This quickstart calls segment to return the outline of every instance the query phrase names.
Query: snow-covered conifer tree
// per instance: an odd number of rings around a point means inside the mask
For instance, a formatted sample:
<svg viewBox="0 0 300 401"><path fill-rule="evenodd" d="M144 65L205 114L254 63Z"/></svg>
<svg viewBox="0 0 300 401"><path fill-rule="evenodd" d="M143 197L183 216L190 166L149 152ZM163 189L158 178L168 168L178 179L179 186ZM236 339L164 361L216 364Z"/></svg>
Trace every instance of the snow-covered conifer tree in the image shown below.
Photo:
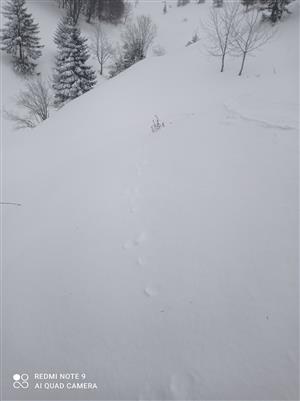
<svg viewBox="0 0 300 401"><path fill-rule="evenodd" d="M285 12L290 13L288 9L288 5L293 1L291 0L261 0L262 7L261 8L262 10L266 10L267 12L264 16L270 19L272 23L275 23L281 19L283 13Z"/></svg>
<svg viewBox="0 0 300 401"><path fill-rule="evenodd" d="M80 30L71 18L63 19L64 27L56 34L55 38L58 48L58 52L56 57L55 70L53 80L53 87L55 94L55 105L58 107L92 89L96 82L96 76L94 70L88 65L86 63L90 57L87 44L87 39L82 36Z"/></svg>
<svg viewBox="0 0 300 401"><path fill-rule="evenodd" d="M36 65L35 61L42 55L41 50L40 39L38 35L39 31L39 26L34 21L32 14L28 13L26 7L25 0L7 0L3 7L3 15L7 20L1 32L1 40L2 44L1 49L13 56L13 64L16 71L23 73L32 73Z"/></svg>
<svg viewBox="0 0 300 401"><path fill-rule="evenodd" d="M241 3L244 7L245 5L246 11L257 3L257 0L241 0Z"/></svg>
<svg viewBox="0 0 300 401"><path fill-rule="evenodd" d="M218 8L223 6L223 0L213 0L213 6Z"/></svg>

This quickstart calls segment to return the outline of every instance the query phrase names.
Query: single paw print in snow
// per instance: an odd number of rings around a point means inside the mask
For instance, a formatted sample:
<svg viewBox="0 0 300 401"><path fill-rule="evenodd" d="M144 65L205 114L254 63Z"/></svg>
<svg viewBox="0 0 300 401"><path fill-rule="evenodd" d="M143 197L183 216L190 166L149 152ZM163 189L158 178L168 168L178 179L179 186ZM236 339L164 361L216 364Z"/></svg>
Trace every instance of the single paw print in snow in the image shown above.
<svg viewBox="0 0 300 401"><path fill-rule="evenodd" d="M147 240L147 236L146 232L140 232L142 233L138 234L134 240L127 240L123 245L123 249L128 250L134 248L132 247L137 247L139 246Z"/></svg>
<svg viewBox="0 0 300 401"><path fill-rule="evenodd" d="M184 373L178 373L174 374L170 377L169 390L170 388L171 397L169 398L176 399L191 399L190 394L193 393L196 387L199 386L199 380L201 384L201 378L199 378L199 374L196 372L188 372Z"/></svg>
<svg viewBox="0 0 300 401"><path fill-rule="evenodd" d="M137 165L136 170L137 176L140 177L142 176L143 170L142 172L142 167L139 165Z"/></svg>
<svg viewBox="0 0 300 401"><path fill-rule="evenodd" d="M135 246L138 246L145 242L147 239L147 234L144 232L141 233L135 238L134 243Z"/></svg>
<svg viewBox="0 0 300 401"><path fill-rule="evenodd" d="M148 297L153 297L157 296L158 292L155 288L151 286L146 286L148 287L144 288L144 294Z"/></svg>
<svg viewBox="0 0 300 401"><path fill-rule="evenodd" d="M137 207L133 205L130 207L130 213L134 214L135 212L136 214L137 208Z"/></svg>
<svg viewBox="0 0 300 401"><path fill-rule="evenodd" d="M138 257L137 262L136 262L138 266L145 266L146 262L145 262L144 258L140 257Z"/></svg>
<svg viewBox="0 0 300 401"><path fill-rule="evenodd" d="M126 250L131 249L133 246L133 242L129 240L127 241L123 244L123 249Z"/></svg>

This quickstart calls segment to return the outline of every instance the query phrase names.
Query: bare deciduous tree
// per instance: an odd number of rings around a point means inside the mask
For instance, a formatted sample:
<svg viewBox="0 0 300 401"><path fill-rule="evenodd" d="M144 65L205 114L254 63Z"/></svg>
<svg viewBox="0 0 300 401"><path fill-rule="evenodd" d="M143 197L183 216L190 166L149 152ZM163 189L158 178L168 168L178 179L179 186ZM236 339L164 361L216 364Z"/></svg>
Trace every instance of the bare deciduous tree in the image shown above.
<svg viewBox="0 0 300 401"><path fill-rule="evenodd" d="M22 115L13 112L5 111L5 117L15 122L17 128L33 128L41 122L45 120L49 117L49 110L52 104L52 95L49 82L44 81L41 77L37 77L37 78L26 81L25 89L21 91L16 98L16 105L20 108L26 110L26 114Z"/></svg>
<svg viewBox="0 0 300 401"><path fill-rule="evenodd" d="M127 24L122 35L122 47L118 50L116 52L114 56L115 59L110 69L110 77L114 77L122 71L130 67L134 64L142 60L146 57L149 47L152 43L156 35L156 25L154 24L149 16L141 15L137 17L136 22L131 22Z"/></svg>
<svg viewBox="0 0 300 401"><path fill-rule="evenodd" d="M209 21L204 25L204 28L208 34L209 44L209 51L212 55L216 56L221 57L221 72L225 71L224 70L225 64L225 56L229 53L232 34L234 31L240 6L238 2L224 4L224 7L220 9L216 8L211 8L210 11Z"/></svg>
<svg viewBox="0 0 300 401"><path fill-rule="evenodd" d="M127 25L122 37L125 48L132 50L135 54L138 61L145 58L149 47L153 41L156 35L157 30L156 26L152 21L150 17L145 15L141 15L137 17L136 23L131 23Z"/></svg>
<svg viewBox="0 0 300 401"><path fill-rule="evenodd" d="M240 18L238 23L234 27L232 39L232 54L242 56L242 61L239 73L238 75L241 76L244 68L246 57L268 42L275 33L274 29L268 26L261 21L261 15L258 9L252 9Z"/></svg>
<svg viewBox="0 0 300 401"><path fill-rule="evenodd" d="M71 18L73 18L75 24L77 24L79 17L84 5L84 1L82 0L65 0L66 6L67 6L68 14Z"/></svg>
<svg viewBox="0 0 300 401"><path fill-rule="evenodd" d="M95 27L94 31L94 35L92 39L91 48L92 53L95 55L99 63L100 67L100 75L103 75L103 69L108 60L113 56L113 48L107 37L106 33L103 30L100 23L98 23Z"/></svg>
<svg viewBox="0 0 300 401"><path fill-rule="evenodd" d="M127 1L124 4L124 9L123 16L124 20L123 21L125 25L132 14L133 12L133 6L131 2Z"/></svg>

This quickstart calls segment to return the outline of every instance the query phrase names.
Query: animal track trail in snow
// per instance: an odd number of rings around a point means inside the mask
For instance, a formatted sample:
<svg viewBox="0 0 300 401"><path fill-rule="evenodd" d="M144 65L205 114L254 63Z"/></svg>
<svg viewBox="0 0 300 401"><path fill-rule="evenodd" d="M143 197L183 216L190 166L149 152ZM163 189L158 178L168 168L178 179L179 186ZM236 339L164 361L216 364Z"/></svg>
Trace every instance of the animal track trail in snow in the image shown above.
<svg viewBox="0 0 300 401"><path fill-rule="evenodd" d="M129 211L131 214L135 214L138 210L141 197L141 193L140 190L137 185L133 187L126 190L126 196L128 197L129 201ZM144 168L148 165L148 161L144 159L140 162L136 164L136 170L137 182L142 177Z"/></svg>
<svg viewBox="0 0 300 401"><path fill-rule="evenodd" d="M127 194L129 195L127 195L129 199L129 209L130 213L134 214L138 210L139 200L141 195L138 187L133 187L135 188L128 189Z"/></svg>
<svg viewBox="0 0 300 401"><path fill-rule="evenodd" d="M141 165L139 163L136 168L136 173L138 177L141 177L143 173L143 170Z"/></svg>
<svg viewBox="0 0 300 401"><path fill-rule="evenodd" d="M148 160L144 159L142 160L138 163L136 165L136 173L138 177L141 177L143 174L144 169L148 164Z"/></svg>

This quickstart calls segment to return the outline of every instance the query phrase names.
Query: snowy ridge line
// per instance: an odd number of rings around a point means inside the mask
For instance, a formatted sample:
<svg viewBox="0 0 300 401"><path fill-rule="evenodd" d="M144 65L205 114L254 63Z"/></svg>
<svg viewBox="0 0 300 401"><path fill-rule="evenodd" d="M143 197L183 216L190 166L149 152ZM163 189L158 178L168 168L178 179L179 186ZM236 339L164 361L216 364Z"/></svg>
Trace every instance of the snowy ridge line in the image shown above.
<svg viewBox="0 0 300 401"><path fill-rule="evenodd" d="M287 125L276 124L266 121L246 116L239 112L235 110L226 104L224 104L225 109L235 117L237 117L242 120L245 121L254 123L260 126L261 127L269 129L278 129L286 131L295 130L297 130L297 128L293 126Z"/></svg>

